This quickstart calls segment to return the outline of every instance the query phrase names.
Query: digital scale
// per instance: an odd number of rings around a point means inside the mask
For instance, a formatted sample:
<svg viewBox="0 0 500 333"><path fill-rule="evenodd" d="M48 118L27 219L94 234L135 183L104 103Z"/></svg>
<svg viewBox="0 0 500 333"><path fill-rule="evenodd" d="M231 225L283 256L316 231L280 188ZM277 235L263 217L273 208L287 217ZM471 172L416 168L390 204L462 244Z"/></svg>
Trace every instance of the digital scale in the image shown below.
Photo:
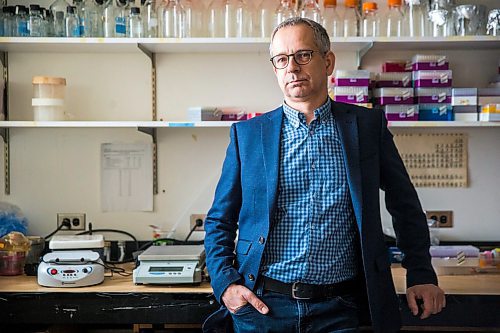
<svg viewBox="0 0 500 333"><path fill-rule="evenodd" d="M136 284L196 284L202 282L202 272L205 261L205 253L203 245L167 245L165 246L151 246L138 256L139 264L133 271L133 282Z"/></svg>
<svg viewBox="0 0 500 333"><path fill-rule="evenodd" d="M49 244L49 248L53 251L44 255L38 267L37 281L39 285L47 287L81 287L99 284L103 282L104 278L104 264L101 258L104 246L104 239L102 235L66 235L64 236L53 236Z"/></svg>

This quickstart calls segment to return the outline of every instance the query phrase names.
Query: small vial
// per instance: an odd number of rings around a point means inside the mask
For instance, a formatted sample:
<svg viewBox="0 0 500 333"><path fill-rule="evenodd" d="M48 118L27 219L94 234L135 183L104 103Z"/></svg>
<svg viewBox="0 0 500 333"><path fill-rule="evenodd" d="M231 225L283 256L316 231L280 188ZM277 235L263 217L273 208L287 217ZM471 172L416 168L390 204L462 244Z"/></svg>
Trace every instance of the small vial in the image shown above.
<svg viewBox="0 0 500 333"><path fill-rule="evenodd" d="M76 13L76 7L72 6L68 6L67 9L67 14L65 20L65 25L66 37L80 37L80 28L79 19Z"/></svg>
<svg viewBox="0 0 500 333"><path fill-rule="evenodd" d="M129 36L131 38L140 38L144 37L144 29L141 15L140 14L140 8L136 7L131 7L130 12L129 25L130 23Z"/></svg>

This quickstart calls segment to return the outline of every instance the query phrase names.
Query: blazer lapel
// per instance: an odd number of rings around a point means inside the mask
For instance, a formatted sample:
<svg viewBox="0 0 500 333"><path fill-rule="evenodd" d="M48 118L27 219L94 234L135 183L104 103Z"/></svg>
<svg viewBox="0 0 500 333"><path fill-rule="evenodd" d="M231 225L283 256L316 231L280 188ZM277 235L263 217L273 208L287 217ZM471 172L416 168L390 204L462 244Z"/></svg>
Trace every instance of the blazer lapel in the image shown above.
<svg viewBox="0 0 500 333"><path fill-rule="evenodd" d="M277 197L277 190L279 175L280 136L281 134L281 129L283 118L283 111L281 106L275 110L264 115L265 118L261 124L261 138L265 172L267 188L267 198L269 221L271 221L275 208Z"/></svg>
<svg viewBox="0 0 500 333"><path fill-rule="evenodd" d="M362 199L361 176L360 163L358 134L357 117L346 108L339 109L341 108L332 101L332 111L335 119L342 144L343 153L350 192L355 215L359 230L361 231L362 219Z"/></svg>

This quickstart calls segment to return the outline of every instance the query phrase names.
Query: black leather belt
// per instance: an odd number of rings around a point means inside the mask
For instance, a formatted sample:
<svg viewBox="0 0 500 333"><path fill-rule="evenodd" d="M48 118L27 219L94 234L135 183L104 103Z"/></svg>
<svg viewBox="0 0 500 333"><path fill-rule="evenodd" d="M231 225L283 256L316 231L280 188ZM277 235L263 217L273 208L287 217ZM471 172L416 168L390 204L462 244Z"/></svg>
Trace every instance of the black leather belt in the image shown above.
<svg viewBox="0 0 500 333"><path fill-rule="evenodd" d="M349 294L353 294L356 290L358 284L356 280L348 280L333 284L321 285L307 284L298 282L292 283L286 283L263 276L262 275L263 287L264 290L278 293L289 296L295 299L301 299L305 300L310 299L314 299L327 298Z"/></svg>

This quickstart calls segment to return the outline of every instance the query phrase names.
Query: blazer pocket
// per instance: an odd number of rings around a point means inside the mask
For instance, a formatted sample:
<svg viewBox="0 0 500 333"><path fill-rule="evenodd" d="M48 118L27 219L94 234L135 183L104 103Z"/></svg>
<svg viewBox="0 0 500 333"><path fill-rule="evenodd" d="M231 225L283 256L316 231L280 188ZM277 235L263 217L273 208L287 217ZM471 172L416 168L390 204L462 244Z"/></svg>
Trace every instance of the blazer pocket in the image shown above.
<svg viewBox="0 0 500 333"><path fill-rule="evenodd" d="M391 265L389 261L388 255L379 255L375 260L375 264L378 271L381 272L387 270L389 270Z"/></svg>
<svg viewBox="0 0 500 333"><path fill-rule="evenodd" d="M247 255L251 247L252 243L249 241L240 239L237 243L236 248L236 253L239 254L243 255Z"/></svg>

